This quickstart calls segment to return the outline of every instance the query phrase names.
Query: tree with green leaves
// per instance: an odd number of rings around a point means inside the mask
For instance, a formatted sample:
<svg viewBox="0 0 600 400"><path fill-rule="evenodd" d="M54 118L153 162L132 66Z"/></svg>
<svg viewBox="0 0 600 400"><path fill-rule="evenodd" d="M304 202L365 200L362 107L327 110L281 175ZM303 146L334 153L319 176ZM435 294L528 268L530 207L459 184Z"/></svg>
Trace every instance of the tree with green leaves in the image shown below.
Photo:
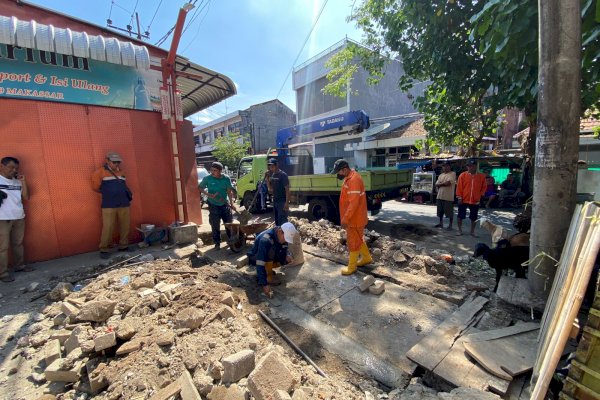
<svg viewBox="0 0 600 400"><path fill-rule="evenodd" d="M483 8L482 2L463 0L438 1L430 0L365 0L354 11L350 18L363 30L365 47L350 45L328 61L330 83L325 88L326 93L340 96L351 90L352 68L357 62L371 74L371 81L377 81L385 72L386 62L397 57L402 61L406 75L400 78L399 85L402 90L408 90L415 81L430 81L424 97L416 99L415 105L425 115L424 124L430 138L441 145L456 145L462 147L469 156L475 153L484 136L494 135L497 128L499 107L489 99L495 95L491 91L494 70L484 63L476 43L471 41L469 19Z"/></svg>
<svg viewBox="0 0 600 400"><path fill-rule="evenodd" d="M212 153L222 164L230 169L236 170L242 158L248 154L248 150L251 146L247 136L243 136L239 133L230 133L226 135L215 139L214 146Z"/></svg>

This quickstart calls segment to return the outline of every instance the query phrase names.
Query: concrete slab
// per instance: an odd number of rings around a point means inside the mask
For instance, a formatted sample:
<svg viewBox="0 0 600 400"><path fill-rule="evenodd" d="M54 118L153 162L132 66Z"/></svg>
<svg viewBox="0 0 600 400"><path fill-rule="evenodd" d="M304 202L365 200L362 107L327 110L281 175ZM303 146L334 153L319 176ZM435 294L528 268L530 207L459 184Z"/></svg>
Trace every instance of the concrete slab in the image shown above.
<svg viewBox="0 0 600 400"><path fill-rule="evenodd" d="M349 291L315 313L315 317L332 325L346 336L358 342L383 359L401 368L408 373L412 373L417 365L406 358L405 353L438 325L458 307L448 302L404 288L390 282L386 282L386 291L380 295L374 295L367 292L362 293L357 289Z"/></svg>

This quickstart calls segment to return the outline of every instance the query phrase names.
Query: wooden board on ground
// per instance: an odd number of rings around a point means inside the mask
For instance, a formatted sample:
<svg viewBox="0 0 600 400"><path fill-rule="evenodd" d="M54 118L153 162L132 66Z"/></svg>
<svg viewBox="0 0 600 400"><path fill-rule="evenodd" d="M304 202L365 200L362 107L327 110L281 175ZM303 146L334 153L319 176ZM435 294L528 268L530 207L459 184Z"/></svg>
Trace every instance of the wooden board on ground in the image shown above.
<svg viewBox="0 0 600 400"><path fill-rule="evenodd" d="M479 332L467 335L461 337L462 341L466 343L471 342L475 342L486 341L500 338L540 329L540 323L528 322L523 323L519 323L515 325L503 328L486 331Z"/></svg>
<svg viewBox="0 0 600 400"><path fill-rule="evenodd" d="M490 391L503 396L507 393L509 387L510 381L499 378L485 371L482 367L468 359L461 338L454 343L451 350L446 356L432 372L437 376L454 385Z"/></svg>
<svg viewBox="0 0 600 400"><path fill-rule="evenodd" d="M482 366L485 370L502 379L509 380L532 369L535 359L537 344L537 338L539 330L531 331L499 338L490 340L464 343L465 351Z"/></svg>
<svg viewBox="0 0 600 400"><path fill-rule="evenodd" d="M427 336L420 341L406 353L407 357L432 372L451 350L455 341L473 322L476 315L489 300L480 296L473 299L469 299L457 310L446 319L443 323L438 326Z"/></svg>

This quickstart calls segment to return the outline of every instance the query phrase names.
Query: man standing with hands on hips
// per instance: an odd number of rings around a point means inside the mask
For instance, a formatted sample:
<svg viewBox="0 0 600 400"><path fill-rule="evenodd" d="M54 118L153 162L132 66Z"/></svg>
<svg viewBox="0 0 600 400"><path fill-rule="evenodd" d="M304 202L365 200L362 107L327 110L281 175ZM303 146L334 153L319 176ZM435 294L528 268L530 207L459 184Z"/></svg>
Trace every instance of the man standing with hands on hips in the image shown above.
<svg viewBox="0 0 600 400"><path fill-rule="evenodd" d="M234 201L235 193L229 177L222 174L223 166L220 162L212 162L209 175L203 178L200 184L201 191L207 196L209 208L209 221L212 231L212 237L214 244L214 249L220 249L221 236L220 229L221 220L225 223L231 223L233 219L231 210L237 210ZM231 239L231 233L230 229L226 228L227 237Z"/></svg>
<svg viewBox="0 0 600 400"><path fill-rule="evenodd" d="M341 270L342 275L350 275L356 272L357 267L364 266L373 261L366 244L363 239L364 229L368 222L368 216L364 183L360 174L350 168L348 162L343 159L338 159L335 163L332 173L337 175L338 179L343 181L339 202L340 216L340 224L346 230L347 242L349 253L349 259L348 266Z"/></svg>
<svg viewBox="0 0 600 400"><path fill-rule="evenodd" d="M8 253L9 247L11 247L15 271L32 271L33 269L24 265L24 252L23 243L25 227L25 215L22 201L29 199L28 189L24 175L19 174L19 160L13 157L3 157L0 162L0 281L7 283L16 280L9 272L8 265Z"/></svg>

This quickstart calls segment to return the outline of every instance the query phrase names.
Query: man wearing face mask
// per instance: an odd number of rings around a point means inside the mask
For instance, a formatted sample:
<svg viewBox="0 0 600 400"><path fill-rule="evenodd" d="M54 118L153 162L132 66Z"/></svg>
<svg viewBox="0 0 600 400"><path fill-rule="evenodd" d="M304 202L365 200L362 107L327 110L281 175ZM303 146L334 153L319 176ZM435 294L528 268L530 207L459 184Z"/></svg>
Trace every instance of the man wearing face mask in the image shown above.
<svg viewBox="0 0 600 400"><path fill-rule="evenodd" d="M366 265L373 261L366 244L363 239L364 229L368 221L366 197L364 183L360 174L350 168L348 163L345 159L340 159L335 162L332 174L337 174L337 178L343 182L339 203L340 215L340 224L346 230L347 242L349 253L349 259L348 266L341 270L342 275L350 275L354 273L358 267Z"/></svg>

